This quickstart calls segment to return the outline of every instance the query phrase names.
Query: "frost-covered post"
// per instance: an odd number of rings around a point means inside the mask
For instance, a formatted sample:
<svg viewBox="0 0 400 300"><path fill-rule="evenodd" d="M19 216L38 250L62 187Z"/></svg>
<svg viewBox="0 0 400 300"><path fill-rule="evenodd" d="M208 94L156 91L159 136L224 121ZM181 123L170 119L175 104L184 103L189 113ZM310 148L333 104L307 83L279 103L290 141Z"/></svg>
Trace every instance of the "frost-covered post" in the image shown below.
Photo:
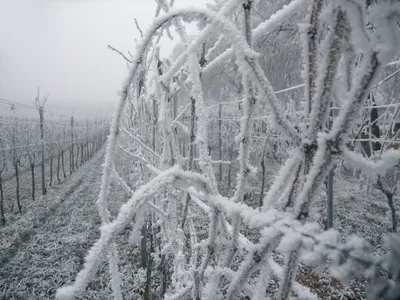
<svg viewBox="0 0 400 300"><path fill-rule="evenodd" d="M38 93L36 98L35 99L35 104L39 114L40 122L40 130L41 150L41 169L42 189L42 195L46 195L47 191L46 187L45 174L45 149L44 144L45 146L44 137L44 107L47 101L47 96L44 97L43 101L40 101L40 91L38 87Z"/></svg>
<svg viewBox="0 0 400 300"><path fill-rule="evenodd" d="M329 171L327 179L327 229L329 229L333 227L333 181L334 173L333 169Z"/></svg>
<svg viewBox="0 0 400 300"><path fill-rule="evenodd" d="M334 199L333 188L334 180L333 182L334 176L334 168L332 168L329 172L327 178L327 224L326 228L328 229L333 228L333 203ZM332 101L330 104L330 108L328 124L328 129L331 129L332 123L333 114L332 105Z"/></svg>
<svg viewBox="0 0 400 300"><path fill-rule="evenodd" d="M66 142L66 135L65 128L63 128L62 141L61 145L62 149L61 150L61 163L64 180L66 178L65 167L64 155Z"/></svg>
<svg viewBox="0 0 400 300"><path fill-rule="evenodd" d="M70 120L71 134L70 133L71 140L70 157L70 176L74 171L75 167L74 158L74 118L72 115Z"/></svg>
<svg viewBox="0 0 400 300"><path fill-rule="evenodd" d="M54 148L55 148L57 143L56 138L56 130L52 131L48 130L47 139L45 140L49 141L47 143L48 145L47 150L48 148L49 164L49 168L50 172L49 177L49 186L52 186L53 178L53 168L54 152Z"/></svg>
<svg viewBox="0 0 400 300"><path fill-rule="evenodd" d="M219 182L222 182L222 177L223 179L222 172L222 149L222 104L221 106L222 97L220 97L218 105L218 138L219 142L218 149L218 157L220 162L219 165Z"/></svg>
<svg viewBox="0 0 400 300"><path fill-rule="evenodd" d="M190 171L194 169L195 165L194 166L195 146L196 136L195 132L196 128L196 100L193 94L190 98L190 140L189 145L188 162L187 167ZM182 223L182 228L184 227L189 209L190 201L190 196L187 192L184 205ZM200 56L199 64L200 68L203 68L206 62L205 55L206 44L205 41L202 45L202 50ZM199 73L199 81L201 78L201 73Z"/></svg>
<svg viewBox="0 0 400 300"><path fill-rule="evenodd" d="M11 147L12 152L11 159L15 172L16 184L16 199L18 208L20 215L22 212L22 207L20 201L20 176L19 172L20 172L19 168L21 163L21 154L19 150L19 144L17 139L18 139L19 134L18 129L19 125L16 116L15 118L12 126L11 133L11 141L12 149ZM12 203L12 209L13 207L14 203L13 205Z"/></svg>
<svg viewBox="0 0 400 300"><path fill-rule="evenodd" d="M266 160L266 156L265 152L266 150L266 146L265 144L262 154L261 161L260 166L261 164L261 176L262 174L261 181L260 195L259 202L260 208L264 207L263 206L263 203L265 186L265 182L266 168L265 164Z"/></svg>
<svg viewBox="0 0 400 300"><path fill-rule="evenodd" d="M0 219L2 226L6 225L6 221L4 207L4 199L3 180L2 175L5 170L7 162L6 159L6 151L4 150L5 146L4 140L0 133L0 182Z"/></svg>
<svg viewBox="0 0 400 300"><path fill-rule="evenodd" d="M25 151L27 155L31 173L31 177L32 193L31 191L32 200L35 200L35 166L37 162L37 155L38 151L36 146L34 145L36 138L40 135L38 135L36 130L34 130L38 128L32 128L26 134L25 145L26 143Z"/></svg>

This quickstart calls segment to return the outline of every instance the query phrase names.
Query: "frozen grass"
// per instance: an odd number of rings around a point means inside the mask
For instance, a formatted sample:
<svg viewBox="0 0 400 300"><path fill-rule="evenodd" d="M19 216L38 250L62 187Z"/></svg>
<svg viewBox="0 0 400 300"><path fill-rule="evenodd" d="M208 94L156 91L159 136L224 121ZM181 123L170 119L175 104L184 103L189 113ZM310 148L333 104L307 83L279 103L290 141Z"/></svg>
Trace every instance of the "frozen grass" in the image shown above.
<svg viewBox="0 0 400 300"><path fill-rule="evenodd" d="M98 194L101 176L104 150L100 150L93 159L80 168L66 183L55 188L47 195L39 199L27 208L27 212L15 222L0 229L0 299L17 299L22 300L33 299L54 299L56 289L71 282L83 265L85 255L90 247L99 237L100 218L95 204ZM124 284L124 299L138 299L140 292L137 281L138 261L139 254L137 247L128 244L128 230L125 234L120 236L117 241L121 255L121 271ZM108 273L107 264L104 264L99 273L89 287L84 299L111 299L111 288ZM118 187L113 184L110 193L110 212L115 215L126 196Z"/></svg>
<svg viewBox="0 0 400 300"><path fill-rule="evenodd" d="M102 150L93 159L84 166L69 180L65 184L54 189L47 195L38 199L30 205L23 217L6 227L1 229L0 234L1 238L0 261L0 299L51 299L54 295L56 288L71 280L82 265L84 256L88 248L98 236L99 221L96 210L95 203L100 175L100 164L102 156Z"/></svg>
<svg viewBox="0 0 400 300"><path fill-rule="evenodd" d="M23 202L23 214L16 213L10 213L6 214L7 221L6 226L0 227L0 237L1 241L0 248L0 266L9 260L20 246L22 244L30 240L31 236L35 234L37 230L58 208L60 204L67 196L75 191L81 184L85 175L84 169L71 178L67 178L64 184L55 185L50 189L45 197L40 196L33 202L30 198ZM21 184L21 190L30 189L30 185L27 187ZM6 183L9 187L13 185L13 180ZM29 177L29 172L22 175L25 177ZM93 163L89 162L87 168ZM98 161L98 154L95 156Z"/></svg>
<svg viewBox="0 0 400 300"><path fill-rule="evenodd" d="M16 179L12 169L11 168L9 174L3 177L8 178L3 182L4 196L4 202L5 216L7 225L15 222L25 215L25 213L31 212L34 206L42 204L37 204L38 200L41 201L42 196L41 181L41 167L39 164L35 166L35 200L32 200L32 184L31 171L29 167L21 168L19 177L20 179L20 198L22 209L22 214L19 215L16 198ZM57 155L53 160L53 174L52 187L48 186L50 177L50 160L46 160L45 165L45 172L46 184L48 193L55 192L57 193L59 189L63 189L63 185L70 177L69 153L66 151L64 154L64 167L66 175L65 179L60 164L60 184L57 179Z"/></svg>
<svg viewBox="0 0 400 300"><path fill-rule="evenodd" d="M360 181L353 177L344 175L341 177L335 177L334 188L335 193L334 206L334 227L341 232L343 237L346 238L352 234L357 234L369 241L373 246L377 253L387 252L383 244L383 240L384 236L390 233L392 224L390 214L390 210L388 205L386 196L379 190L375 188L370 188L369 195L367 192L366 181ZM398 195L394 196L394 204L399 213L400 205Z"/></svg>
<svg viewBox="0 0 400 300"><path fill-rule="evenodd" d="M82 267L84 258L89 248L99 237L100 220L95 203L98 195L103 159L103 149L62 185L54 186L47 196L38 198L35 202L29 201L25 214L13 223L0 229L0 299L53 299L57 288L71 282ZM368 239L379 253L384 250L381 245L382 237L389 232L390 220L387 215L388 209L384 195L377 190L372 190L370 196L366 197L365 186L350 176L335 176L335 228L339 230L344 238L356 233ZM315 274L310 268L301 267L296 279L317 292L321 299L339 299L343 295L343 299L363 299L365 295L365 282L361 279L346 286L332 279L327 273ZM139 248L128 244L129 228L116 239L120 256L120 266L122 277L124 299L140 299L139 262ZM107 264L104 264L89 286L86 294L83 299L111 299L111 290ZM114 217L127 196L117 185L112 184L109 197L109 206ZM250 183L248 203L254 206L258 206L260 178L254 178ZM269 165L266 189L275 170L274 165ZM224 183L219 186L226 194L233 193ZM277 288L272 280L267 287L272 294ZM256 241L257 236L248 230L245 234ZM321 191L321 200L319 204L323 205L325 191ZM277 252L275 256L277 263L282 259Z"/></svg>

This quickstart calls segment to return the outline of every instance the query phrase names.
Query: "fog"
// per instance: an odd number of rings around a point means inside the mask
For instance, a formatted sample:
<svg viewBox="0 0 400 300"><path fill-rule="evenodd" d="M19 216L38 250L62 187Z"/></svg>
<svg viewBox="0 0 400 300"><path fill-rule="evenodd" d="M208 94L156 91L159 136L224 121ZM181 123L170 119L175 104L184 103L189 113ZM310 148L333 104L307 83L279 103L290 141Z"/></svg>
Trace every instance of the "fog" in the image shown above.
<svg viewBox="0 0 400 300"><path fill-rule="evenodd" d="M6 0L0 0L0 10L2 14L0 21L0 98L6 99L32 105L39 85L42 95L48 94L47 108L57 113L69 115L73 113L82 115L95 113L109 115L114 109L123 80L127 73L127 65L119 55L107 48L109 44L125 53L129 51L134 52L136 45L135 39L141 39L134 22L135 17L144 31L148 28L155 13L155 1L147 0ZM203 6L205 1L201 0L176 0L175 8L185 5ZM173 48L173 42L164 39L160 45L165 56ZM11 108L3 103L0 107L0 115L7 113ZM12 113L25 114L24 108L18 108Z"/></svg>

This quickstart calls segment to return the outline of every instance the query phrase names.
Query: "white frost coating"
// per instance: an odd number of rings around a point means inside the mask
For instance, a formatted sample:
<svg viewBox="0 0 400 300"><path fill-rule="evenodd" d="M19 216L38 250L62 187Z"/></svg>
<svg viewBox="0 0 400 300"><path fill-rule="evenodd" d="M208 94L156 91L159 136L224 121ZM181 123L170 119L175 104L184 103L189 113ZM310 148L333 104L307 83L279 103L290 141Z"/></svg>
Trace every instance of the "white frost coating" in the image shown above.
<svg viewBox="0 0 400 300"><path fill-rule="evenodd" d="M221 66L224 62L226 60L232 56L235 52L233 48L228 48L226 50L211 61L203 68L202 72L206 77L206 75L217 67Z"/></svg>
<svg viewBox="0 0 400 300"><path fill-rule="evenodd" d="M122 206L116 219L110 223L102 226L100 238L91 248L85 259L84 268L78 274L72 286L63 287L56 293L65 299L73 299L85 293L85 291L89 282L98 269L113 243L114 239L125 227L132 219L136 212L141 209L149 197L160 191L164 187L168 184L171 184L180 179L180 185L182 185L184 180L190 180L185 185L193 186L197 180L203 180L199 186L206 186L210 190L212 186L205 184L208 181L201 175L190 172L181 171L177 166L165 171L137 190L128 201Z"/></svg>
<svg viewBox="0 0 400 300"><path fill-rule="evenodd" d="M103 221L109 219L109 212L107 208L106 198L108 193L111 177L113 158L114 160L115 147L117 143L117 139L122 113L126 103L131 84L137 73L139 67L142 63L143 56L155 33L162 25L168 21L168 19L160 18L155 21L148 32L145 35L142 42L138 48L135 58L132 61L131 69L124 83L119 102L118 102L116 111L114 115L110 129L110 134L107 142L105 160L103 172L102 183L99 195L97 202L99 207L100 215Z"/></svg>
<svg viewBox="0 0 400 300"><path fill-rule="evenodd" d="M293 171L298 165L302 154L298 151L293 153L290 158L286 160L285 165L280 169L279 173L275 178L272 185L269 189L264 199L263 204L263 212L267 211L275 205L278 201L279 193L287 182Z"/></svg>
<svg viewBox="0 0 400 300"><path fill-rule="evenodd" d="M242 70L242 83L243 87L242 104L242 115L239 134L235 137L235 141L239 143L238 161L240 166L237 175L237 181L234 194L232 198L232 202L242 202L244 197L246 182L247 184L248 177L252 168L249 161L249 140L251 136L252 123L250 119L252 115L256 100L254 96L254 90L249 78L247 75L245 70ZM231 244L226 255L224 266L229 267L234 259L239 242L238 240L239 236L239 230L240 222L239 213L237 212L232 216L233 230ZM244 29L246 40L250 47L252 38L251 33L252 22L250 17L251 13L251 8L245 10L244 25ZM243 67L240 62L240 57L238 57L238 70Z"/></svg>
<svg viewBox="0 0 400 300"><path fill-rule="evenodd" d="M201 9L182 9L182 10L171 12L163 19L170 19L180 15L189 14L193 14L209 18L222 27L231 38L235 50L240 56L237 60L239 69L243 74L243 76L251 74L253 79L255 80L260 89L260 95L257 95L257 98L266 97L272 109L272 115L276 122L277 127L281 130L296 143L299 143L299 137L280 108L279 102L269 81L262 70L257 60L258 54L251 49L244 38L232 23L213 12ZM176 71L173 65L169 71L162 76L162 81L167 82ZM188 47L185 53L188 54L197 51L199 45L192 43ZM178 68L183 64L175 66Z"/></svg>
<svg viewBox="0 0 400 300"><path fill-rule="evenodd" d="M253 37L255 41L259 39L263 36L273 31L276 27L280 25L293 14L301 9L301 7L305 5L308 1L306 0L295 0L284 6L280 10L271 15L269 19L263 22L256 27L253 31Z"/></svg>
<svg viewBox="0 0 400 300"><path fill-rule="evenodd" d="M297 282L294 282L293 287L292 286L293 291L298 297L299 299L306 300L319 300L318 296L311 292L312 291L308 288L303 286ZM279 278L281 278L283 273L283 268L271 258L269 258L268 261L271 267L271 271Z"/></svg>
<svg viewBox="0 0 400 300"><path fill-rule="evenodd" d="M382 66L377 59L377 53L370 51L365 53L362 63L352 81L353 85L342 105L338 116L334 120L331 131L329 135L329 139L336 139L333 137L340 135L342 136L351 130L357 117L362 110L361 108L364 104L367 98L368 93L371 87L373 82Z"/></svg>
<svg viewBox="0 0 400 300"><path fill-rule="evenodd" d="M232 201L237 202L242 201L245 190L245 185L247 181L248 174L250 170L249 155L249 150L248 146L252 130L251 124L252 126L251 117L254 109L255 103L254 92L250 82L247 77L243 77L243 91L244 89L242 105L243 114L241 119L240 130L239 135L235 137L236 142L239 142L239 148L238 159L240 166L239 171L237 175L237 182L235 192Z"/></svg>
<svg viewBox="0 0 400 300"><path fill-rule="evenodd" d="M230 283L227 290L225 299L235 299L240 290L240 288L255 271L257 271L259 264L266 259L265 257L270 254L277 245L281 237L281 233L274 228L268 228L262 230L261 234L260 243L254 246L254 247L250 252L245 259L240 265L238 269L237 274L233 280Z"/></svg>
<svg viewBox="0 0 400 300"><path fill-rule="evenodd" d="M347 162L355 168L359 168L364 173L370 176L373 181L377 180L379 175L385 175L393 166L398 164L400 159L400 151L392 149L389 149L382 153L381 157L377 157L370 159L365 158L361 155L349 150L345 145L341 149L343 157Z"/></svg>
<svg viewBox="0 0 400 300"><path fill-rule="evenodd" d="M268 261L274 273L279 273L286 292L290 290L291 275L288 275L288 268L283 269L272 262L272 251L276 250L280 238L286 235L286 245L281 248L290 248L293 237L303 246L303 241L311 249L316 235L315 229L293 220L292 212L280 212L274 209L274 202L285 194L287 187L286 181L293 178L287 170L289 164L296 169L311 146L318 151L310 160L311 171L305 176L300 176L299 186L304 187L303 192L297 199L300 205L311 200L333 160L341 154L341 147L347 137L346 126L336 127L331 135L322 134L320 139L301 143L297 131L287 119L278 102L270 96L269 101L273 109L273 123L278 123L278 127L291 138L298 149L287 162L280 174L268 204L264 204L264 212L253 209L242 203L234 203L218 193L216 186L209 174L213 175L212 162L207 150L207 126L209 122L206 118L200 81L198 61L195 55L199 47L190 47L186 50L190 69L190 85L194 88L190 93L196 102L198 127L197 143L199 144L203 175L182 171L177 168L163 173L133 194L127 205L123 206L116 220L101 229L101 238L91 250L86 262L73 287L63 289L58 292L59 299L66 299L83 294L90 279L108 253L116 236L133 217L149 205L162 216L164 208L161 203L168 203L170 217L162 229L163 240L161 246L164 254L175 256L175 273L172 278L175 283L171 290L175 295L166 295L168 299L184 299L196 295L203 289L205 283L218 293L219 282L215 279L224 276L226 280L227 293L226 300L234 298L242 292L252 294L248 284L263 264ZM239 69L245 79L244 83L245 97L251 96L250 87L260 88L255 90L259 99L273 91L259 67L255 54L243 44L241 38L236 37L237 30L232 30L231 25L227 20L219 18L214 20L224 29L225 37L234 39L232 48L238 60ZM200 267L196 264L197 260L192 260L189 265L184 259L182 230L177 230L179 222L178 198L183 195L182 191L189 193L193 202L206 212L210 213L210 224L208 237L197 243L193 219L198 211L196 206L191 208L188 219L193 250L201 249L202 262ZM226 222L225 217L237 217L249 228L262 228L269 225L268 230L262 230L260 244L254 245L240 234L237 250L246 257L240 257L238 272L221 267L219 247L238 236L239 230ZM346 99L356 105L344 119L349 125L349 120L361 106L371 82L376 71L373 52L369 53L368 48L364 60L369 61L372 70L362 69L365 73L357 83L362 83L363 90L353 91L352 97ZM183 15L191 19L200 18L215 19L209 12L199 11L192 12L181 10L180 15L173 12L161 18L169 25L175 18ZM169 151L165 158L176 149L170 136L160 134L157 138L158 145ZM293 290L299 299L315 299L314 295L308 295L301 285L294 283ZM145 133L152 130L140 124L139 140L146 141ZM241 149L239 155L242 167L246 167L245 152ZM245 102L242 123L243 129L248 113L248 107ZM167 236L180 242L166 245L165 240ZM291 261L289 269L296 270L297 262L296 257ZM212 252L216 254L216 262L219 266L211 265ZM246 175L242 171L238 178L238 182L244 181ZM149 107L138 105L144 115ZM244 129L238 139L243 141L246 137ZM111 274L117 272L111 266L118 263L110 263ZM156 205L146 202L154 197ZM113 286L119 286L118 280L113 279ZM187 76L186 70L180 73L181 77ZM170 86L175 77L164 84ZM137 147L139 152L146 151L143 147ZM250 76L253 82L249 84L246 79ZM165 96L168 92L164 91L157 96ZM171 186L180 190L170 192ZM211 290L205 292L212 298ZM346 107L342 107L341 113L346 111ZM121 128L116 128L116 132L122 132ZM281 299L288 296L281 293ZM170 149L165 145L170 141ZM166 231L171 231L172 238ZM200 283L194 284L198 278ZM262 296L261 283L259 289ZM154 82L159 87L160 82ZM178 249L175 254L172 249ZM143 158L142 163L147 163ZM153 224L158 224L156 219ZM141 223L137 221L136 226Z"/></svg>
<svg viewBox="0 0 400 300"><path fill-rule="evenodd" d="M219 48L224 40L224 36L222 35L220 35L218 39L214 45L214 46L210 48L207 52L205 56L205 58L208 62L210 59L212 54L213 54L215 50Z"/></svg>
<svg viewBox="0 0 400 300"><path fill-rule="evenodd" d="M196 142L199 146L199 156L200 160L199 163L204 173L210 180L212 185L215 193L217 190L217 184L211 158L208 153L207 143L208 137L207 127L208 125L208 118L204 105L203 95L201 87L200 77L200 69L195 52L188 55L188 63L190 71L190 75L189 76L192 83L191 97L195 99L195 103L197 120L197 127Z"/></svg>
<svg viewBox="0 0 400 300"><path fill-rule="evenodd" d="M147 152L153 156L160 160L161 158L158 154L148 147L138 138L132 134L127 130L124 128L122 128L122 131L132 138L135 142L136 142Z"/></svg>
<svg viewBox="0 0 400 300"><path fill-rule="evenodd" d="M164 93L159 90L157 94L156 93L157 97L159 106L157 122L160 123L157 125L161 128L165 128L166 124L165 117L166 119L166 100L167 100L164 94ZM159 76L157 79L159 80ZM156 86L159 87L159 85Z"/></svg>
<svg viewBox="0 0 400 300"><path fill-rule="evenodd" d="M271 273L269 269L270 269L269 263L267 260L261 267L260 274L257 280L258 280L255 289L255 291L252 296L253 299L265 300L269 300L269 298L266 294L266 288L269 284Z"/></svg>
<svg viewBox="0 0 400 300"><path fill-rule="evenodd" d="M302 64L301 77L303 81L305 86L304 91L304 99L310 99L310 79L309 75L310 71L310 66L309 62L310 56L308 38L307 32L310 26L309 24L298 24L300 36L300 41L303 46L301 52L302 60ZM304 116L307 120L311 108L310 103L306 100L306 104L304 108ZM307 126L306 122L302 122L301 127L304 136L306 131Z"/></svg>
<svg viewBox="0 0 400 300"><path fill-rule="evenodd" d="M198 37L191 42L185 52L182 53L174 62L167 73L163 76L163 81L165 81L173 76L176 72L185 62L189 53L193 50L189 49L199 49L201 45L204 41L211 33L215 28L215 23L209 25L200 33ZM226 2L220 10L219 13L222 16L227 16L235 10L237 6L243 1L241 0L231 0Z"/></svg>
<svg viewBox="0 0 400 300"><path fill-rule="evenodd" d="M255 42L265 35L271 32L284 21L297 11L308 0L295 0L287 5L284 5L282 9L273 14L270 18L257 26L253 31L253 38ZM228 49L208 63L203 70L203 74L207 73L219 66L226 60L230 58L235 52L233 48L228 48ZM206 56L207 61L210 56L217 47L221 43L223 36L221 35L214 47L210 49Z"/></svg>
<svg viewBox="0 0 400 300"><path fill-rule="evenodd" d="M111 284L113 292L114 299L117 300L122 300L122 293L121 289L122 281L118 266L119 261L119 257L116 245L114 241L110 246L110 250L108 254L109 267L109 271L111 275Z"/></svg>
<svg viewBox="0 0 400 300"><path fill-rule="evenodd" d="M131 195L133 192L129 186L127 184L119 175L115 169L115 166L113 166L113 176L116 180L118 184L119 183L128 194Z"/></svg>
<svg viewBox="0 0 400 300"><path fill-rule="evenodd" d="M200 160L199 163L202 170L210 181L211 183L211 194L217 194L218 192L217 184L211 158L208 153L207 144L208 134L207 132L208 120L204 104L203 96L200 79L200 68L195 53L196 53L194 48L192 52L188 54L188 64L190 72L189 77L192 83L191 98L195 100L195 109L197 120L197 129L196 142L199 146L199 156ZM215 243L217 230L217 225L219 218L218 216L219 212L215 209L213 207L209 214L210 223L209 230L209 234L207 242L207 249L200 266L198 276L200 280L203 276L210 259L212 252L215 247ZM193 291L195 291L198 287L193 283Z"/></svg>
<svg viewBox="0 0 400 300"><path fill-rule="evenodd" d="M320 51L323 55L319 62L319 66L317 70L317 75L315 79L315 88L311 103L311 112L309 118L310 122L309 126L308 139L315 140L317 134L325 125L329 109L329 104L331 101L331 94L334 84L334 80L339 62L341 50L341 46L345 29L345 17L343 12L330 5L329 8L329 14L333 14L334 18L331 32L328 33L324 41L320 45Z"/></svg>
<svg viewBox="0 0 400 300"><path fill-rule="evenodd" d="M186 136L190 136L190 132L189 128L185 125L178 121L174 121L176 120L172 121L172 123L176 128L180 128Z"/></svg>
<svg viewBox="0 0 400 300"><path fill-rule="evenodd" d="M102 182L99 195L97 202L99 209L99 213L103 223L110 223L110 214L108 210L106 201L111 181L112 166L114 158L115 148L117 144L117 140L122 113L128 97L131 84L137 73L140 65L142 64L143 56L151 40L155 33L162 25L168 21L168 19L162 18L155 21L148 32L145 35L142 42L138 48L137 53L134 59L132 59L131 69L123 86L120 99L117 105L117 108L113 118L107 143L106 150L104 167L103 171ZM119 269L116 265L111 265L117 262L115 247L113 245L111 248L110 270L114 271ZM114 278L113 283L120 283L119 272L116 273L110 275ZM120 286L113 286L114 293L120 293ZM94 275L85 272L83 276ZM122 295L117 295L117 299L122 299ZM91 278L84 278L88 282Z"/></svg>
<svg viewBox="0 0 400 300"><path fill-rule="evenodd" d="M399 65L400 64L400 60L396 60L398 61L393 61L387 64L387 66Z"/></svg>
<svg viewBox="0 0 400 300"><path fill-rule="evenodd" d="M59 288L56 293L56 299L61 300L74 300L75 298L75 291L73 286L67 286L65 287Z"/></svg>
<svg viewBox="0 0 400 300"><path fill-rule="evenodd" d="M333 158L327 146L327 137L325 134L321 134L318 139L318 149L315 154L313 159L312 166L309 172L306 176L305 182L303 188L298 196L296 200L295 210L298 216L303 210L305 204L308 209L308 204L313 200L318 188L323 180L325 178L331 167L332 162Z"/></svg>
<svg viewBox="0 0 400 300"><path fill-rule="evenodd" d="M218 287L219 281L221 275L216 272L210 272L211 274L207 277L209 277L204 287L203 293L204 295L202 299L207 300L222 300L223 296L219 293L215 292L219 290Z"/></svg>
<svg viewBox="0 0 400 300"><path fill-rule="evenodd" d="M179 121L185 114L188 110L190 108L191 104L190 103L188 104L183 108L181 109L180 110L174 121Z"/></svg>
<svg viewBox="0 0 400 300"><path fill-rule="evenodd" d="M133 245L139 242L143 237L141 234L141 230L145 222L146 216L145 210L144 208L140 210L139 210L137 214L136 215L136 219L135 221L128 240L130 244L134 244Z"/></svg>
<svg viewBox="0 0 400 300"><path fill-rule="evenodd" d="M292 140L294 144L299 144L300 142L299 136L287 118L281 111L284 111L281 107L280 103L277 98L270 82L259 65L258 61L247 58L247 61L250 65L250 69L254 72L250 72L253 79L253 82L257 84L259 93L255 95L259 101L263 101L267 100L272 112L271 117L272 117L274 126L290 139Z"/></svg>
<svg viewBox="0 0 400 300"><path fill-rule="evenodd" d="M190 235L190 239L192 247L191 251L190 264L190 265L194 267L196 264L198 257L199 248L200 248L198 243L197 241L197 237L196 230L194 224L193 219L190 219L190 229L189 227Z"/></svg>
<svg viewBox="0 0 400 300"><path fill-rule="evenodd" d="M155 17L158 17L160 12L161 12L161 7L160 3L157 3L157 9L156 7Z"/></svg>
<svg viewBox="0 0 400 300"><path fill-rule="evenodd" d="M204 211L204 212L209 213L211 208L210 207L214 206L224 211L226 210L227 215L231 216L235 213L240 212L240 214L243 218L246 223L248 223L250 228L259 228L270 225L278 219L280 218L280 213L274 210L269 211L266 213L260 213L259 211L240 203L233 203L228 199L220 195L218 196L210 196L206 198L210 204L210 206L204 203L205 199L200 200L201 195L193 191L193 189L188 189L194 203ZM243 234L239 234L239 239L240 247L248 251L253 247L253 243L247 239ZM232 237L233 233L233 228L226 220L222 220L227 229L228 232Z"/></svg>
<svg viewBox="0 0 400 300"><path fill-rule="evenodd" d="M162 210L163 209L150 201L146 204L151 208L157 213L160 215L161 219L164 219L168 217L168 214Z"/></svg>
<svg viewBox="0 0 400 300"><path fill-rule="evenodd" d="M176 28L176 30L180 37L181 41L185 44L187 44L187 35L179 19L173 19L173 23ZM170 11L170 6L172 6L173 4L173 2L171 2L171 5L168 4L166 0L156 0L156 1L161 8L167 13Z"/></svg>
<svg viewBox="0 0 400 300"><path fill-rule="evenodd" d="M140 161L140 162L146 166L148 170L149 170L153 173L157 175L161 173L161 170L148 163L145 159L141 157L130 152L121 146L118 147L127 154L129 155L136 160Z"/></svg>

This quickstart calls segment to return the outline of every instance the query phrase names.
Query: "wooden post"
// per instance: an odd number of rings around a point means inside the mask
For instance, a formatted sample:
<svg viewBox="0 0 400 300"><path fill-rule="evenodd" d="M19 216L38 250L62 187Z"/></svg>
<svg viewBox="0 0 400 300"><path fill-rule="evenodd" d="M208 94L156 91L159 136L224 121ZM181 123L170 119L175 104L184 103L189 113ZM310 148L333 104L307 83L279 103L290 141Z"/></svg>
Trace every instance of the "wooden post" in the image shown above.
<svg viewBox="0 0 400 300"><path fill-rule="evenodd" d="M333 180L334 172L333 168L329 171L327 179L327 224L326 228L329 229L333 227ZM331 128L332 124L333 111L331 108L330 113L330 117L328 123L329 128ZM329 106L332 107L332 101Z"/></svg>
<svg viewBox="0 0 400 300"><path fill-rule="evenodd" d="M3 226L6 225L6 222L4 210L4 197L2 181L2 172L0 172L0 217L1 223Z"/></svg>
<svg viewBox="0 0 400 300"><path fill-rule="evenodd" d="M262 179L260 195L259 201L259 205L262 209L263 205L264 192L265 186L265 175L266 171L265 166L265 153L263 152L262 160L261 161L262 175Z"/></svg>
<svg viewBox="0 0 400 300"><path fill-rule="evenodd" d="M35 167L35 163L32 162L30 165L31 171L32 188L32 200L35 200L35 173L34 171Z"/></svg>
<svg viewBox="0 0 400 300"><path fill-rule="evenodd" d="M222 158L222 109L221 100L223 99L220 99L220 102L218 107L219 109L218 114L219 118L218 122L219 138L219 161L220 159L219 168L219 181L222 182L222 162L221 164Z"/></svg>
<svg viewBox="0 0 400 300"><path fill-rule="evenodd" d="M45 174L45 157L44 138L44 109L43 105L40 105L38 108L40 120L40 126L41 146L41 167L42 187L42 194L45 195L46 195L47 191L46 189Z"/></svg>
<svg viewBox="0 0 400 300"><path fill-rule="evenodd" d="M327 187L328 185L327 192L327 229L329 229L333 227L333 174L333 169L329 171L327 181Z"/></svg>
<svg viewBox="0 0 400 300"><path fill-rule="evenodd" d="M72 175L72 172L74 172L74 141L73 143L74 137L74 118L75 117L71 116L71 164L70 169Z"/></svg>
<svg viewBox="0 0 400 300"><path fill-rule="evenodd" d="M64 152L65 148L64 147L64 142L63 145L61 153L62 168L64 179L66 178L65 168L64 159ZM65 127L63 130L63 141L65 142L66 140Z"/></svg>
<svg viewBox="0 0 400 300"><path fill-rule="evenodd" d="M89 160L89 152L90 154L89 145L89 132L90 134L89 125L89 121L87 118L87 133L86 142L85 161Z"/></svg>

